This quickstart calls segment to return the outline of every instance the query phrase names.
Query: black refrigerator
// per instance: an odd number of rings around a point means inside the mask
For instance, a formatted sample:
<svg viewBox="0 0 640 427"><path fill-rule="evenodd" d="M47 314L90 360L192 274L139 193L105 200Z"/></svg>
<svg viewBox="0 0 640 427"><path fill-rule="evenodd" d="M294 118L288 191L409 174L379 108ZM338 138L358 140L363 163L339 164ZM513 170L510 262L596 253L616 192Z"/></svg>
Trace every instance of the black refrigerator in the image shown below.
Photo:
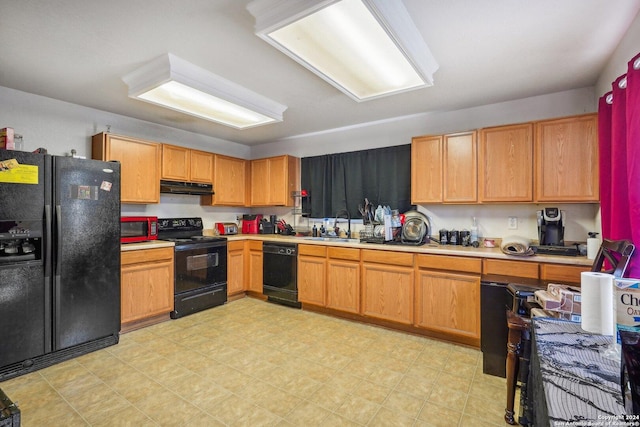
<svg viewBox="0 0 640 427"><path fill-rule="evenodd" d="M120 329L120 163L108 162L14 151L0 150L0 381L16 376L117 343Z"/></svg>

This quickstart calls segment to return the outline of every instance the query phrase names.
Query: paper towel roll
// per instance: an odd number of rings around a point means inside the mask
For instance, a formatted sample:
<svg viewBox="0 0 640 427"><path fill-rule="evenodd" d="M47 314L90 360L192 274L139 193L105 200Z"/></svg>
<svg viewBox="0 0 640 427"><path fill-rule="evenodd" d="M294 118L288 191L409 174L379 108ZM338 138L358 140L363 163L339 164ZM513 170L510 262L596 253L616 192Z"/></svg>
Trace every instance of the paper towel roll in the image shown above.
<svg viewBox="0 0 640 427"><path fill-rule="evenodd" d="M590 259L595 259L601 244L600 239L596 238L588 238L587 241L587 258Z"/></svg>
<svg viewBox="0 0 640 427"><path fill-rule="evenodd" d="M581 300L582 304L581 311L581 325L582 329L589 332L607 335L613 335L614 331L613 307L614 295L613 285L614 281L613 275L604 273L594 272L581 272Z"/></svg>

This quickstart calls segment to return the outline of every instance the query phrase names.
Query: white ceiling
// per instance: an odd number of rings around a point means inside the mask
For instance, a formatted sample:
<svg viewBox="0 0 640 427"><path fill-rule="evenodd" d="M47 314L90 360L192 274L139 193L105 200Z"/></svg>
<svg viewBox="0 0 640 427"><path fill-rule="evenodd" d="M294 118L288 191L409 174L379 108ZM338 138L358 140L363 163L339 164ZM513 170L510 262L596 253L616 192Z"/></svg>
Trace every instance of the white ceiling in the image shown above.
<svg viewBox="0 0 640 427"><path fill-rule="evenodd" d="M430 111L448 111L594 85L610 56L640 9L640 0L403 0L441 67L434 75L435 86L367 102L357 103L253 34L254 19L245 8L249 0L157 0L149 1L107 0L0 0L0 85L81 105L249 145L256 145L286 137ZM284 122L240 131L127 98L127 88L121 77L167 51L287 106Z"/></svg>

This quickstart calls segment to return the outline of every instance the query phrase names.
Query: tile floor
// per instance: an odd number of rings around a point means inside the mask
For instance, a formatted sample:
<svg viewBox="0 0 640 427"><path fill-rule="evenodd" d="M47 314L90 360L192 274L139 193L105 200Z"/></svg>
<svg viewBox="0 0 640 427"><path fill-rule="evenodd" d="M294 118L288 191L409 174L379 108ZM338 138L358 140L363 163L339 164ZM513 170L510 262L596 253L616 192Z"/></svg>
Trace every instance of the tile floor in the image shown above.
<svg viewBox="0 0 640 427"><path fill-rule="evenodd" d="M20 407L23 426L252 426L503 426L506 380L482 374L481 352L460 346L281 306L249 298L245 298L210 310L122 335L119 344L39 371L0 383L0 387Z"/></svg>

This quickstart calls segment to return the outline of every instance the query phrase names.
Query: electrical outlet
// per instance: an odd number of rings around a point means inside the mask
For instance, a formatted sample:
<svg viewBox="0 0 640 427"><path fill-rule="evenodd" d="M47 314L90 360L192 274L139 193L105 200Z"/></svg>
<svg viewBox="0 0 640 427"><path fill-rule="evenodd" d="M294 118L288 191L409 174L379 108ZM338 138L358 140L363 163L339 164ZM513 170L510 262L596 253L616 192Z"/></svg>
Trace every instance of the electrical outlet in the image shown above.
<svg viewBox="0 0 640 427"><path fill-rule="evenodd" d="M518 219L519 218L511 216L513 217L508 217L508 229L513 230L518 229Z"/></svg>

